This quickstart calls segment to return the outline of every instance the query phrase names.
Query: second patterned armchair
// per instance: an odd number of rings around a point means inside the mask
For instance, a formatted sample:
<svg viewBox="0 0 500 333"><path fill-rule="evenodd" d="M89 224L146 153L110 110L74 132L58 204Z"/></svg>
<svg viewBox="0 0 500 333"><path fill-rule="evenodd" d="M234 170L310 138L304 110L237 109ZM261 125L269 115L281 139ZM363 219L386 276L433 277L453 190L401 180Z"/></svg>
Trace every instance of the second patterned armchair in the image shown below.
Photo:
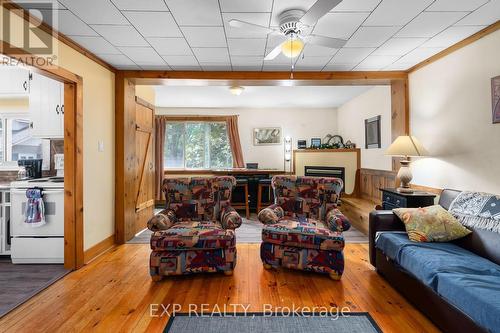
<svg viewBox="0 0 500 333"><path fill-rule="evenodd" d="M238 213L230 206L231 193L236 181L234 177L223 176L221 177L201 177L165 179L163 183L163 189L166 199L166 208L148 221L148 228L154 232L151 237L150 274L154 281L160 281L164 275L179 275L203 272L223 272L227 275L231 275L236 264L236 242L235 229L241 225L242 220Z"/></svg>
<svg viewBox="0 0 500 333"><path fill-rule="evenodd" d="M350 228L350 224L346 218L337 208L343 183L341 179L334 178L289 176L276 176L271 180L275 195L275 203L259 212L258 219L265 224L262 233L261 258L265 268L276 266L329 274L332 279L339 280L344 270L344 258L343 254L344 240L342 233Z"/></svg>

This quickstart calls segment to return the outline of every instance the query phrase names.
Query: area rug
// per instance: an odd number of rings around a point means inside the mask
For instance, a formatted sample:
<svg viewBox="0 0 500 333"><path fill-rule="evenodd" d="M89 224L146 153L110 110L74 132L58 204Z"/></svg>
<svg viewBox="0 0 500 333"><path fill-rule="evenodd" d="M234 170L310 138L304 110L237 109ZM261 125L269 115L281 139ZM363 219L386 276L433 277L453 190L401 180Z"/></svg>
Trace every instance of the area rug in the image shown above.
<svg viewBox="0 0 500 333"><path fill-rule="evenodd" d="M307 314L284 316L286 315L272 315L261 313L242 313L223 315L212 315L200 316L184 314L177 314L169 319L164 331L170 333L198 332L209 333L245 333L262 332L285 333L293 332L300 333L328 333L332 332L339 333L375 333L382 332L369 313L360 312L354 313L351 312L345 315L336 316Z"/></svg>

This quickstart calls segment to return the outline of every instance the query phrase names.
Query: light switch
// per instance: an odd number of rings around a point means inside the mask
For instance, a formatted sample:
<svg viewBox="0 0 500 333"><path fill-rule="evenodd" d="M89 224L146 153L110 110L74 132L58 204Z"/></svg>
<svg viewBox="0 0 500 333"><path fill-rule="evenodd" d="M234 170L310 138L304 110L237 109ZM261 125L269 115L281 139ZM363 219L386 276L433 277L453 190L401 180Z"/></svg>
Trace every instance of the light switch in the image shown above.
<svg viewBox="0 0 500 333"><path fill-rule="evenodd" d="M98 151L100 152L104 152L104 142L101 140L99 140L98 143Z"/></svg>

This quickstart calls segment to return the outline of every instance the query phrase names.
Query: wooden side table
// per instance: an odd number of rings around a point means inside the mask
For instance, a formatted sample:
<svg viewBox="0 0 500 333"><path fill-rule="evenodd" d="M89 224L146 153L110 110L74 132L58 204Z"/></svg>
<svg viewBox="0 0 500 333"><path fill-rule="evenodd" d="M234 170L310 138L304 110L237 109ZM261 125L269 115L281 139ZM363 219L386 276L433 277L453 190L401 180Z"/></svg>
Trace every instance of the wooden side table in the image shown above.
<svg viewBox="0 0 500 333"><path fill-rule="evenodd" d="M382 191L382 209L387 210L391 210L395 208L415 208L429 206L434 205L434 200L436 195L431 193L420 191L416 191L412 193L402 193L393 188L381 188L380 191Z"/></svg>

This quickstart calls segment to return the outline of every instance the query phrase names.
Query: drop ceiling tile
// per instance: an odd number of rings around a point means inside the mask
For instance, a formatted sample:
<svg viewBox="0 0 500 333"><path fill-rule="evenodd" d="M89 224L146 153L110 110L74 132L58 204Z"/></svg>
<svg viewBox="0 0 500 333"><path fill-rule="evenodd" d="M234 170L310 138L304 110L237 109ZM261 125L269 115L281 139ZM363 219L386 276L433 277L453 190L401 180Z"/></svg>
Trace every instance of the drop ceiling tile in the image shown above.
<svg viewBox="0 0 500 333"><path fill-rule="evenodd" d="M68 10L57 10L57 22L53 22L52 26L58 31L66 35L92 36L100 36L83 21ZM40 10L44 16L50 12L45 10Z"/></svg>
<svg viewBox="0 0 500 333"><path fill-rule="evenodd" d="M428 39L426 38L391 38L385 43L380 47L371 54L373 55L403 55L418 47Z"/></svg>
<svg viewBox="0 0 500 333"><path fill-rule="evenodd" d="M177 25L171 13L167 12L143 12L135 11L133 12L123 12L124 14L140 33L145 37L182 37L182 34Z"/></svg>
<svg viewBox="0 0 500 333"><path fill-rule="evenodd" d="M103 38L99 36L100 37L90 36L69 36L72 40L79 44L93 53L108 54L121 54L121 52L115 47Z"/></svg>
<svg viewBox="0 0 500 333"><path fill-rule="evenodd" d="M351 71L357 64L358 63L353 63L339 64L329 63L324 67L323 71Z"/></svg>
<svg viewBox="0 0 500 333"><path fill-rule="evenodd" d="M379 70L391 64L397 60L400 56L386 56L370 55L357 65L354 70Z"/></svg>
<svg viewBox="0 0 500 333"><path fill-rule="evenodd" d="M494 23L500 19L500 0L492 0L470 14L457 23L457 25L477 25L475 26L484 25L490 25Z"/></svg>
<svg viewBox="0 0 500 333"><path fill-rule="evenodd" d="M265 63L273 64L271 63L278 64L282 64L286 65L290 67L294 62L295 64L296 59L292 59L287 57L281 53L277 56L277 57L271 60L264 60ZM270 50L266 52L267 55L270 51Z"/></svg>
<svg viewBox="0 0 500 333"><path fill-rule="evenodd" d="M399 37L432 37L448 27L452 25L465 16L468 12L424 12L418 16L398 32L396 36Z"/></svg>
<svg viewBox="0 0 500 333"><path fill-rule="evenodd" d="M226 47L226 38L223 27L180 27L187 41L191 47Z"/></svg>
<svg viewBox="0 0 500 333"><path fill-rule="evenodd" d="M348 47L377 47L381 45L397 32L401 28L396 26L386 27L360 27L348 41L345 46Z"/></svg>
<svg viewBox="0 0 500 333"><path fill-rule="evenodd" d="M166 65L165 61L157 54L153 48L149 47L119 47L120 50L134 62L142 67L142 65Z"/></svg>
<svg viewBox="0 0 500 333"><path fill-rule="evenodd" d="M392 71L397 70L397 71L402 70L406 70L414 66L417 63L398 63L396 62L384 68L384 70L388 71Z"/></svg>
<svg viewBox="0 0 500 333"><path fill-rule="evenodd" d="M50 2L52 1L42 0L31 0L29 1L13 1L15 2L20 6L25 9L43 9L47 10L51 8L55 10L62 9L66 9L66 7L60 3L56 1Z"/></svg>
<svg viewBox="0 0 500 333"><path fill-rule="evenodd" d="M139 0L141 1L133 0L111 0L120 10L126 10L149 11L168 11L168 8L163 0Z"/></svg>
<svg viewBox="0 0 500 333"><path fill-rule="evenodd" d="M490 0L437 0L430 6L425 11L473 11L489 1Z"/></svg>
<svg viewBox="0 0 500 333"><path fill-rule="evenodd" d="M351 13L335 13L329 13L324 16L319 20L314 29L313 33L317 35L322 35L336 38L340 38L347 39L353 34L366 18L370 14L365 12Z"/></svg>
<svg viewBox="0 0 500 333"><path fill-rule="evenodd" d="M212 63L208 62L206 63L200 63L201 67L202 67L203 71L230 71L233 69L232 68L230 64L218 63Z"/></svg>
<svg viewBox="0 0 500 333"><path fill-rule="evenodd" d="M368 26L401 26L406 24L432 3L434 0L384 0L370 15L363 25Z"/></svg>
<svg viewBox="0 0 500 333"><path fill-rule="evenodd" d="M303 53L306 57L309 56L328 56L332 57L339 49L334 49L326 47L315 45L310 44L306 44L303 49Z"/></svg>
<svg viewBox="0 0 500 333"><path fill-rule="evenodd" d="M229 52L233 56L263 56L265 51L266 43L266 39L228 39Z"/></svg>
<svg viewBox="0 0 500 333"><path fill-rule="evenodd" d="M235 28L230 26L228 22L232 19L236 19L259 25L269 27L270 13L222 13L224 24L225 30L228 38L266 38L267 33L259 31L255 31L251 29L247 28Z"/></svg>
<svg viewBox="0 0 500 333"><path fill-rule="evenodd" d="M234 71L260 71L262 70L262 66L234 66L233 64L232 69Z"/></svg>
<svg viewBox="0 0 500 333"><path fill-rule="evenodd" d="M140 65L140 66L142 70L159 70L163 71L166 70L170 70L170 67L166 64L148 63L144 63Z"/></svg>
<svg viewBox="0 0 500 333"><path fill-rule="evenodd" d="M200 63L228 63L230 62L227 48L193 48L193 52Z"/></svg>
<svg viewBox="0 0 500 333"><path fill-rule="evenodd" d="M290 66L289 66L274 64L267 65L265 64L262 70L265 71L273 71L286 72L290 72Z"/></svg>
<svg viewBox="0 0 500 333"><path fill-rule="evenodd" d="M179 71L200 71L203 69L199 66L170 66L172 70Z"/></svg>
<svg viewBox="0 0 500 333"><path fill-rule="evenodd" d="M375 48L341 48L332 59L330 63L333 64L345 64L356 63L356 64L360 62L375 50Z"/></svg>
<svg viewBox="0 0 500 333"><path fill-rule="evenodd" d="M174 16L177 22L181 26L222 26L222 23L218 0L166 0L167 5Z"/></svg>
<svg viewBox="0 0 500 333"><path fill-rule="evenodd" d="M128 24L128 22L118 9L110 1L96 0L60 0L61 3L69 9L76 15L88 24Z"/></svg>
<svg viewBox="0 0 500 333"><path fill-rule="evenodd" d="M486 27L484 26L452 26L447 29L434 37L422 45L422 47L442 47L446 48L462 40Z"/></svg>
<svg viewBox="0 0 500 333"><path fill-rule="evenodd" d="M272 12L272 20L271 25L276 27L279 23L278 20L278 16L284 11L290 9L299 9L305 12L317 1L315 0L274 0Z"/></svg>
<svg viewBox="0 0 500 333"><path fill-rule="evenodd" d="M121 25L92 25L91 27L99 33L103 37L115 46L150 46L147 42L137 31L133 26Z"/></svg>
<svg viewBox="0 0 500 333"><path fill-rule="evenodd" d="M382 0L344 0L339 4L333 8L332 12L339 12L343 11L354 12L358 11L363 12L369 12L373 11Z"/></svg>
<svg viewBox="0 0 500 333"><path fill-rule="evenodd" d="M231 56L231 62L233 66L251 66L255 67L260 66L261 68L263 61L263 56L259 57L239 56Z"/></svg>
<svg viewBox="0 0 500 333"><path fill-rule="evenodd" d="M420 47L410 52L396 61L396 63L400 64L401 63L411 63L415 64L425 60L430 57L442 51L445 48L430 48Z"/></svg>
<svg viewBox="0 0 500 333"><path fill-rule="evenodd" d="M182 56L173 55L169 56L162 56L163 59L167 62L169 66L194 66L199 67L199 64L196 58L192 55L186 56Z"/></svg>
<svg viewBox="0 0 500 333"><path fill-rule="evenodd" d="M122 54L96 54L98 57L110 64L116 67L121 66L137 66L135 63L126 56Z"/></svg>
<svg viewBox="0 0 500 333"><path fill-rule="evenodd" d="M271 12L272 8L273 0L250 0L252 1L246 0L220 0L220 4L222 12L254 12L252 13L261 12Z"/></svg>
<svg viewBox="0 0 500 333"><path fill-rule="evenodd" d="M184 38L170 38L155 37L151 38L147 38L147 40L154 49L161 55L192 55L192 51L188 44Z"/></svg>
<svg viewBox="0 0 500 333"><path fill-rule="evenodd" d="M296 68L316 68L316 70L320 70L331 60L331 56L321 56L317 57L309 56L305 56L303 57L299 57L299 58L295 64Z"/></svg>

